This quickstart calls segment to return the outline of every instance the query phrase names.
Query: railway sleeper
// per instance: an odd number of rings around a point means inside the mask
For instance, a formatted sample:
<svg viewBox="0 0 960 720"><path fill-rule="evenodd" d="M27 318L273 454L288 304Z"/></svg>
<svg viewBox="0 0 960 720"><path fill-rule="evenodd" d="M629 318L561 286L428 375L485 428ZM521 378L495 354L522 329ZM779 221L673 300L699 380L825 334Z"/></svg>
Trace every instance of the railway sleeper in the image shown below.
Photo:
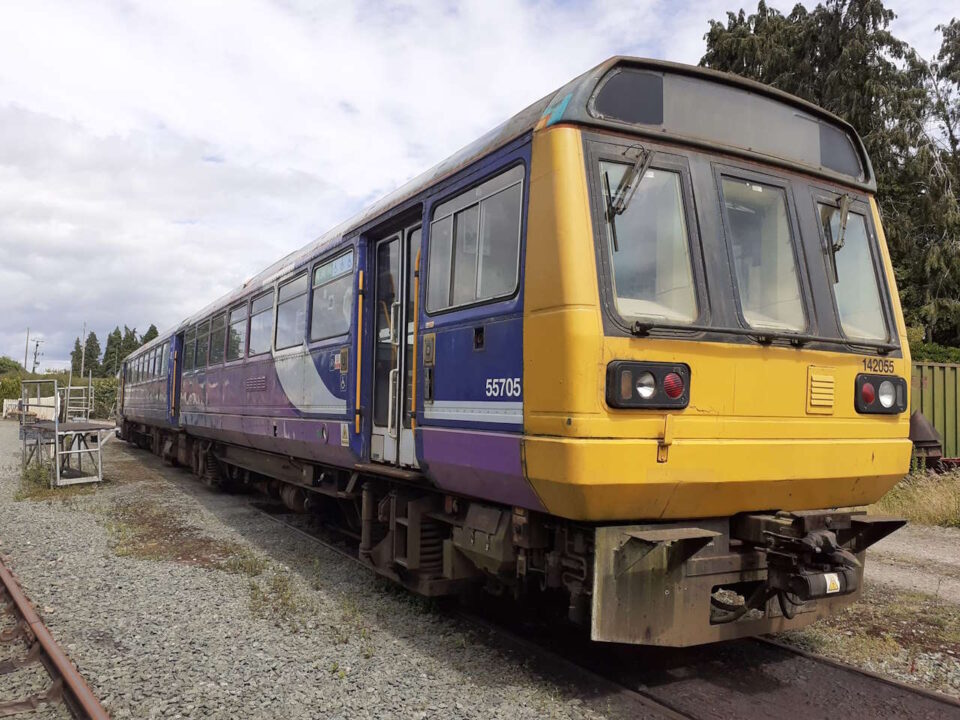
<svg viewBox="0 0 960 720"><path fill-rule="evenodd" d="M609 525L582 523L526 510L443 493L411 473L378 474L374 465L348 471L257 450L161 431L157 438L142 428L124 428L124 437L188 467L204 480L257 491L281 500L292 512L317 514L352 543L361 561L382 575L426 596L458 595L475 588L534 602L588 630L594 640L638 644L685 646L801 627L850 603L860 591L865 549L903 524L901 519L871 517L849 510L754 513L698 520Z"/></svg>

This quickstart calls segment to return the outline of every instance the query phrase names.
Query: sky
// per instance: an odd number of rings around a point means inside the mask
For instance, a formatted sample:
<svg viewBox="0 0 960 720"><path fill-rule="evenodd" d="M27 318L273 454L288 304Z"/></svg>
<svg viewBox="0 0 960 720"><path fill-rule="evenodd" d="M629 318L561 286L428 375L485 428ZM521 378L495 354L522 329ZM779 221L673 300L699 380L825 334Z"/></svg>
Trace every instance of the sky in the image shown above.
<svg viewBox="0 0 960 720"><path fill-rule="evenodd" d="M715 0L658 1L494 0L435 2L256 0L204 1L100 0L0 0L0 354L23 361L26 330L43 339L39 369L68 367L70 349L84 324L98 334L102 347L114 326L169 328L289 252L305 244L530 104L613 54L629 54L697 64L709 20L757 3ZM888 0L899 16L891 30L930 58L940 45L935 26L950 20L946 6L936 0ZM767 4L788 12L793 3L774 0Z"/></svg>

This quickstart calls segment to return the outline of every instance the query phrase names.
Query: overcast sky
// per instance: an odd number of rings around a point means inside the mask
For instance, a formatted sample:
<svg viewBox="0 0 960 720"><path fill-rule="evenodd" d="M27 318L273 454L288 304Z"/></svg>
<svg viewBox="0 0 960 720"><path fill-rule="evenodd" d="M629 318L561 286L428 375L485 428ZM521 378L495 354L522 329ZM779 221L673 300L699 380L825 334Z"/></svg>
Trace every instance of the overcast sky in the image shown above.
<svg viewBox="0 0 960 720"><path fill-rule="evenodd" d="M708 21L742 5L734 0L580 2L576 1L482 0L475 2L316 2L252 0L161 2L142 0L0 0L0 352L22 361L26 328L45 339L41 368L64 366L84 320L104 340L115 325L169 327L285 254L307 242L529 104L611 55L623 53L694 63L702 56ZM949 20L948 5L932 0L890 0L900 16L893 30L929 58L940 45L935 26ZM769 4L787 11L792 4L774 1Z"/></svg>

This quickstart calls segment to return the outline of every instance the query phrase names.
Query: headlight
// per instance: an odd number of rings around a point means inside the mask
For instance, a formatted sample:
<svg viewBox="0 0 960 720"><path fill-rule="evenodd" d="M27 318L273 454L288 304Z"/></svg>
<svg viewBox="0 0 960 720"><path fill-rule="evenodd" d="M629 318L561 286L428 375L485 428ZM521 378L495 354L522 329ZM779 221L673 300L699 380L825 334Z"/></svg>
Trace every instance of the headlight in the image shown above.
<svg viewBox="0 0 960 720"><path fill-rule="evenodd" d="M863 414L897 414L907 411L907 383L904 378L890 375L859 374L856 376L854 401L856 412Z"/></svg>
<svg viewBox="0 0 960 720"><path fill-rule="evenodd" d="M643 372L638 377L636 383L636 391L640 399L645 400L652 398L656 390L656 381L652 373L648 372Z"/></svg>
<svg viewBox="0 0 960 720"><path fill-rule="evenodd" d="M878 396L880 403L883 407L888 409L893 407L896 397L895 389L893 383L889 381L883 381L879 387Z"/></svg>
<svg viewBox="0 0 960 720"><path fill-rule="evenodd" d="M688 405L691 371L687 364L660 363L652 362L615 361L608 364L606 392L608 406L616 408L647 408L652 409L683 408Z"/></svg>

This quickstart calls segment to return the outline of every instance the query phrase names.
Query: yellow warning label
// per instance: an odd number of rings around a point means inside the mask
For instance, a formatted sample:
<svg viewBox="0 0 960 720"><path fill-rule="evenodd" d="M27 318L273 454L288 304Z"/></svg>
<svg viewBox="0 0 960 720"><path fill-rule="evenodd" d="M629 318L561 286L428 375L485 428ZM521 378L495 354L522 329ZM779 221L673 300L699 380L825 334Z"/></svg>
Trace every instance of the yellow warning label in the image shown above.
<svg viewBox="0 0 960 720"><path fill-rule="evenodd" d="M826 573L824 576L826 583L826 593L829 594L838 593L840 590L840 585L838 575L835 573Z"/></svg>

